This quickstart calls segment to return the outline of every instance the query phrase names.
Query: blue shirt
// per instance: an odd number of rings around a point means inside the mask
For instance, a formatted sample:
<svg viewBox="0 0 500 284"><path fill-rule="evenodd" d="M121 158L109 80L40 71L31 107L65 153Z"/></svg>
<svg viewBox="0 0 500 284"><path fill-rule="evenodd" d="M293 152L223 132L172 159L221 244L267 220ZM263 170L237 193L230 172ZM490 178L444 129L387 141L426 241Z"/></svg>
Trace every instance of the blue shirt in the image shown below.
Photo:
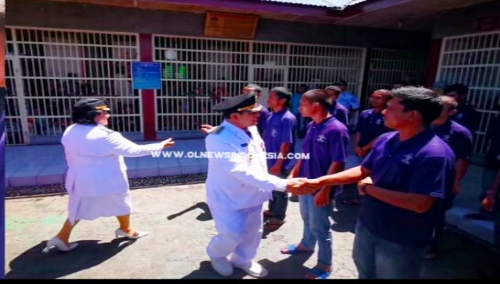
<svg viewBox="0 0 500 284"><path fill-rule="evenodd" d="M349 110L355 110L360 108L360 103L358 98L352 93L348 91L345 91L340 94L338 99L337 102L341 104Z"/></svg>
<svg viewBox="0 0 500 284"><path fill-rule="evenodd" d="M400 142L399 132L391 132L381 135L376 141L372 150L361 165L371 171L374 185L386 189L400 192L421 194L444 199L445 190L453 185L455 170L455 156L448 145L430 130L426 130L408 140ZM374 235L387 241L414 247L425 247L431 238L437 218L437 213L440 202L435 202L431 209L423 213L419 213L400 208L368 195L363 195L359 215L359 221Z"/></svg>
<svg viewBox="0 0 500 284"><path fill-rule="evenodd" d="M299 114L299 106L302 98L302 94L298 92L297 92L292 95L290 111L295 115Z"/></svg>
<svg viewBox="0 0 500 284"><path fill-rule="evenodd" d="M473 141L471 132L465 127L455 122L451 120L439 126L435 126L431 127L435 134L448 144L454 153L457 159L470 160L472 154L473 148Z"/></svg>
<svg viewBox="0 0 500 284"><path fill-rule="evenodd" d="M303 154L309 154L309 159L304 159L300 170L299 177L316 178L327 174L328 170L333 162L345 162L348 154L349 134L347 127L332 116L330 116L318 124L313 121L309 123L306 135L303 144Z"/></svg>
<svg viewBox="0 0 500 284"><path fill-rule="evenodd" d="M280 152L281 145L284 143L292 143L290 153L294 153L295 145L295 140L296 118L288 109L284 109L278 112L271 112L267 120L266 129L264 136L264 140L267 154L272 153L275 158ZM267 165L269 169L276 163L277 159L273 159L267 158ZM284 164L284 169L289 169L292 159L287 159Z"/></svg>
<svg viewBox="0 0 500 284"><path fill-rule="evenodd" d="M345 125L347 125L347 123L349 115L349 110L346 108L341 104L337 102L335 102L335 104L331 106L328 110L332 116L334 116L337 120L341 122Z"/></svg>
<svg viewBox="0 0 500 284"><path fill-rule="evenodd" d="M376 112L375 109L368 109L361 112L359 116L355 131L360 133L360 139L357 146L362 147L368 144L374 139L384 133L391 131L391 129L387 128L384 123L385 121L382 112Z"/></svg>
<svg viewBox="0 0 500 284"><path fill-rule="evenodd" d="M260 111L260 115L258 121L257 127L260 135L263 137L267 121L268 115L269 117L270 113L266 106L262 106L262 110Z"/></svg>

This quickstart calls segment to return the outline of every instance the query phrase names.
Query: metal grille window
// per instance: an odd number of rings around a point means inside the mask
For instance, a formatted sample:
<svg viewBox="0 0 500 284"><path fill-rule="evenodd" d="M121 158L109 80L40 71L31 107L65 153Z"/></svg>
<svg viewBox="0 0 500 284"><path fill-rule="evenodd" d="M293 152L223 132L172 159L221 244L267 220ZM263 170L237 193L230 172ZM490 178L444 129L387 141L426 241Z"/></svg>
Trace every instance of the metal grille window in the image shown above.
<svg viewBox="0 0 500 284"><path fill-rule="evenodd" d="M372 49L370 55L370 64L368 76L367 97L369 97L376 89L391 89L394 82L398 80L403 80L409 82L416 80L417 81L422 81L426 65L426 55L424 52L404 51L380 49Z"/></svg>
<svg viewBox="0 0 500 284"><path fill-rule="evenodd" d="M489 146L489 142L485 138L486 130L488 129L491 117L496 112L495 108L500 102L500 32L494 32L451 37L443 39L439 68L437 77L439 81L443 81L449 84L460 83L467 85L469 88L468 100L481 114L480 127L476 134L475 149L475 153L485 153Z"/></svg>
<svg viewBox="0 0 500 284"><path fill-rule="evenodd" d="M157 131L175 131L198 130L201 123L216 125L222 121L219 113L213 113L211 109L212 105L227 97L233 96L240 93L241 89L248 83L249 57L249 42L240 41L197 38L175 37L156 35L154 39L154 60L162 63L163 77L161 90L157 92Z"/></svg>
<svg viewBox="0 0 500 284"><path fill-rule="evenodd" d="M24 144L22 118L20 110L24 109L18 104L22 103L17 99L15 73L14 61L13 61L11 56L13 53L14 47L12 43L12 32L10 29L6 29L6 48L5 67L6 85L5 108L5 113L6 117L5 121L6 125L6 134L7 144Z"/></svg>
<svg viewBox="0 0 500 284"><path fill-rule="evenodd" d="M345 80L348 84L348 89L359 97L361 86L365 56L365 48L343 47L294 44L290 46L290 61L289 88L293 90L298 90L299 86L304 83L311 88L323 88L340 80Z"/></svg>
<svg viewBox="0 0 500 284"><path fill-rule="evenodd" d="M157 110L158 116L157 131L181 131L198 130L200 123L219 124L221 120L220 115L211 111L211 106L225 97L237 95L247 83L258 83L264 90L259 102L266 104L268 90L274 87L283 86L295 91L304 83L316 88L321 88L341 79L348 81L350 90L359 94L362 79L365 48L340 47L263 42L179 37L155 35L153 39L154 43L154 60L162 63L163 77L161 90L157 92Z"/></svg>
<svg viewBox="0 0 500 284"><path fill-rule="evenodd" d="M13 67L14 77L10 82L10 88L15 88L15 96L21 115L28 118L21 120L24 140L20 143L51 141L56 140L70 123L71 106L78 100L84 97L97 97L106 99L112 109L113 115L110 121L110 127L122 132L141 132L140 102L138 92L131 89L131 62L138 59L138 44L137 35L129 34L101 33L94 32L17 28L10 28L7 43L9 50L8 59Z"/></svg>

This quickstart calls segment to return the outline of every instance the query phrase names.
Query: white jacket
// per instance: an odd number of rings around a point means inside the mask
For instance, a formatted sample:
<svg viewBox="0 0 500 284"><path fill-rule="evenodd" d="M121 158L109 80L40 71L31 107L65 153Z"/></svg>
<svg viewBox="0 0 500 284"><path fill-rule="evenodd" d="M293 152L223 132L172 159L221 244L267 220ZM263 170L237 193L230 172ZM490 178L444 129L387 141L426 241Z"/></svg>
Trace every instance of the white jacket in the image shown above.
<svg viewBox="0 0 500 284"><path fill-rule="evenodd" d="M124 161L124 157L137 157L151 155L151 151L160 151L164 148L163 143L155 143L147 145L138 145L125 138L118 132L111 130L104 126L98 125L90 125L72 124L64 131L61 142L64 147L65 155L68 168L66 175L65 186L69 194L75 194L81 196L94 197L112 194L129 190L129 185L127 175L127 167Z"/></svg>
<svg viewBox="0 0 500 284"><path fill-rule="evenodd" d="M211 206L225 207L232 210L242 209L260 205L271 198L273 190L285 191L287 184L287 180L275 176L268 173L264 143L258 132L257 127L253 126L248 129L252 135L252 140L243 130L225 120L219 127L221 128L205 138L206 147L208 158L208 171L206 183L207 195L207 203ZM221 155L224 157L216 157L216 155Z"/></svg>

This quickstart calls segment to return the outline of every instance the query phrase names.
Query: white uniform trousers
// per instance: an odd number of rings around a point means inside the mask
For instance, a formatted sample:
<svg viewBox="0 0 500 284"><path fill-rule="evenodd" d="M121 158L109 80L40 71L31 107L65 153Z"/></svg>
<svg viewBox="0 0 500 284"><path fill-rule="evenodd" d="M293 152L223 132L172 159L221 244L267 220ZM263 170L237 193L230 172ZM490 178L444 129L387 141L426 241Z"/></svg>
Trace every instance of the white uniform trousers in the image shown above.
<svg viewBox="0 0 500 284"><path fill-rule="evenodd" d="M212 258L217 258L226 257L232 253L231 260L235 265L239 265L247 263L255 258L261 240L263 223L262 205L240 210L228 210L223 204L215 207L209 205L210 210L215 223L218 234L212 238L207 247L207 254Z"/></svg>

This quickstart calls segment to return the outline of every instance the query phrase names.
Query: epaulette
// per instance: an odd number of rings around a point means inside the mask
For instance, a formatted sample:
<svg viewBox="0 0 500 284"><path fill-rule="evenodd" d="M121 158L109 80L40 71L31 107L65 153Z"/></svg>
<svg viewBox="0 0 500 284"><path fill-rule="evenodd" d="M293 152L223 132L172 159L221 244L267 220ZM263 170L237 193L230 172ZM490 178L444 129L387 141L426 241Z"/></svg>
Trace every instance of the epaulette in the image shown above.
<svg viewBox="0 0 500 284"><path fill-rule="evenodd" d="M209 134L218 134L222 131L224 127L222 126L217 126L215 130L214 130Z"/></svg>
<svg viewBox="0 0 500 284"><path fill-rule="evenodd" d="M97 126L100 127L98 128L106 132L107 134L111 134L115 132L115 131L104 126L101 125Z"/></svg>

